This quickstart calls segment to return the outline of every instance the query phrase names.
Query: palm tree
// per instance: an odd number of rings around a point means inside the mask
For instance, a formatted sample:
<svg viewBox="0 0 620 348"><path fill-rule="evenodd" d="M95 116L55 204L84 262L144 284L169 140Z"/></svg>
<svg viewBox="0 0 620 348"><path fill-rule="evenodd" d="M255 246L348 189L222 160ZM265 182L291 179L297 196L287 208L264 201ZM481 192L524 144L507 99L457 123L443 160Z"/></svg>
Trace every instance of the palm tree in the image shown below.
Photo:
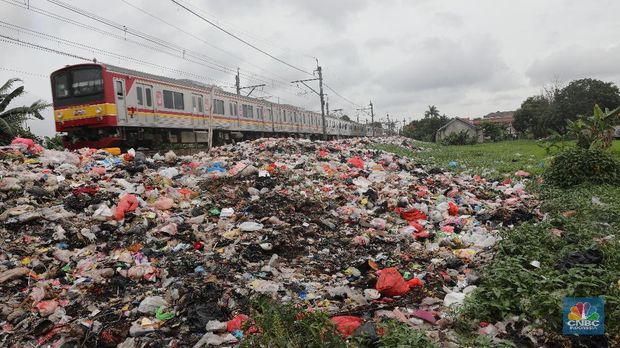
<svg viewBox="0 0 620 348"><path fill-rule="evenodd" d="M425 111L424 115L426 118L431 117L436 117L440 116L438 109L435 105L429 105L428 108L430 108L426 111Z"/></svg>
<svg viewBox="0 0 620 348"><path fill-rule="evenodd" d="M24 94L24 87L20 86L12 90L13 85L17 82L21 82L20 79L14 78L9 80L0 87L0 143L7 143L16 135L22 131L22 124L32 116L38 119L44 119L40 112L51 105L40 100L36 101L29 106L20 106L7 109L12 100Z"/></svg>

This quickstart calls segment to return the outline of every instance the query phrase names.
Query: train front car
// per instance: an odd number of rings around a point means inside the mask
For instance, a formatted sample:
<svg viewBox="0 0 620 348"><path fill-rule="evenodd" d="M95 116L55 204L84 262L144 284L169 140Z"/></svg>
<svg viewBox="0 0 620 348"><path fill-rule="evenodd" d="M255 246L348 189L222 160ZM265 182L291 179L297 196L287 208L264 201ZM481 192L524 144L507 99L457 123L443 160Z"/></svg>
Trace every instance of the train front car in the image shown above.
<svg viewBox="0 0 620 348"><path fill-rule="evenodd" d="M54 115L56 131L67 133L63 138L64 146L69 149L76 149L84 147L91 147L98 148L115 146L120 143L120 137L117 133L117 121L114 94L111 76L107 74L104 66L100 64L81 64L66 67L55 71L51 75Z"/></svg>

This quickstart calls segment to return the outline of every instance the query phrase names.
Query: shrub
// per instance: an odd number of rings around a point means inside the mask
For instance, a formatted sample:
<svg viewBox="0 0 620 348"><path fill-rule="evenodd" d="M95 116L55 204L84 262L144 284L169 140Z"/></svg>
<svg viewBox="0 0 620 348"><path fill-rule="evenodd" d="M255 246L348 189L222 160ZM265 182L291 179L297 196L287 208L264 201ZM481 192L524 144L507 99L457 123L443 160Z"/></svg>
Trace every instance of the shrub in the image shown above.
<svg viewBox="0 0 620 348"><path fill-rule="evenodd" d="M598 149L571 148L558 154L553 160L549 168L544 174L546 182L553 185L565 188L584 183L601 184L614 184L620 182L620 165L610 154Z"/></svg>
<svg viewBox="0 0 620 348"><path fill-rule="evenodd" d="M455 132L450 134L440 141L442 145L469 145L476 144L477 140L475 136L470 136L466 131L462 130L457 133Z"/></svg>

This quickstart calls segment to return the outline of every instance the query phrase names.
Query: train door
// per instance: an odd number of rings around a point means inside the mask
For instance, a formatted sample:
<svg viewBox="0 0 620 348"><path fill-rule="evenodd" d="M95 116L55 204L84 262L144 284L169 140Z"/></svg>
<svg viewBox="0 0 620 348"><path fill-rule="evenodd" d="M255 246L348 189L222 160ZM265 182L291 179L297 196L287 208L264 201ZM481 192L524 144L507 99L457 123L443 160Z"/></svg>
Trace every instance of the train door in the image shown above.
<svg viewBox="0 0 620 348"><path fill-rule="evenodd" d="M201 127L205 125L204 118L204 108L203 97L200 95L192 94L192 125L195 127Z"/></svg>
<svg viewBox="0 0 620 348"><path fill-rule="evenodd" d="M275 122L274 117L273 108L269 108L268 111L268 113L271 125L271 132L274 132L275 130Z"/></svg>
<svg viewBox="0 0 620 348"><path fill-rule="evenodd" d="M145 99L145 103L144 107L147 111L147 119L150 119L150 123L154 125L157 125L158 121L157 116L154 109L153 90L152 86L146 85L144 87Z"/></svg>
<svg viewBox="0 0 620 348"><path fill-rule="evenodd" d="M114 83L115 97L117 112L117 118L122 121L126 122L127 120L126 94L125 89L125 81L122 79L114 78Z"/></svg>

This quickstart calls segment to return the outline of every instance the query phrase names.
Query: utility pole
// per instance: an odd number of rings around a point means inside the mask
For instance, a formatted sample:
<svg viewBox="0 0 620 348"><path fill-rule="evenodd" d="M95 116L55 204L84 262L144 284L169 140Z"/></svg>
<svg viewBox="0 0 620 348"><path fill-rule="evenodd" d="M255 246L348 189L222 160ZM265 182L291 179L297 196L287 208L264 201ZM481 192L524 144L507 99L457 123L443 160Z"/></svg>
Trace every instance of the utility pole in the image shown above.
<svg viewBox="0 0 620 348"><path fill-rule="evenodd" d="M266 86L266 84L262 84L249 86L241 87L240 84L240 76L239 69L238 67L237 72L237 73L235 77L235 85L237 94L239 95L242 93L240 93L242 89L251 89L246 96L250 96L253 91L258 87L262 87Z"/></svg>
<svg viewBox="0 0 620 348"><path fill-rule="evenodd" d="M388 129L388 133L390 133L392 129L389 117L389 113L387 114L386 114Z"/></svg>
<svg viewBox="0 0 620 348"><path fill-rule="evenodd" d="M370 104L369 104L371 112L371 118L372 134L373 138L375 135L374 118L374 109L372 101L370 101Z"/></svg>
<svg viewBox="0 0 620 348"><path fill-rule="evenodd" d="M317 68L314 72L318 73L318 78L299 80L291 81L291 83L301 83L304 85L320 97L321 108L322 124L323 139L326 140L327 136L326 129L326 124L325 101L325 95L323 89L323 83L322 68L319 64L318 59L315 58L317 63ZM305 83L311 81L316 81L319 80L319 90L318 92L307 84Z"/></svg>
<svg viewBox="0 0 620 348"><path fill-rule="evenodd" d="M329 99L327 94L325 95L326 99L326 115L328 116L330 115L329 110Z"/></svg>

